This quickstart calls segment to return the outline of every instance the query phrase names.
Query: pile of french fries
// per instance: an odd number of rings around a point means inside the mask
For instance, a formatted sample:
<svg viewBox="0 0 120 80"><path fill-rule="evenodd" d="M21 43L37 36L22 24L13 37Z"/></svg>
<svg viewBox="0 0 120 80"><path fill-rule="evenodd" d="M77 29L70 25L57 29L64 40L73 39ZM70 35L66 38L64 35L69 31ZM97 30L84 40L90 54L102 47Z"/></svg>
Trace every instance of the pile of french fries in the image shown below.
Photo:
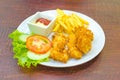
<svg viewBox="0 0 120 80"><path fill-rule="evenodd" d="M69 14L65 14L63 10L58 9L56 10L58 15L57 16L55 25L53 29L54 32L64 32L69 34L74 32L76 28L81 27L88 27L89 23L89 22L85 20L76 14L74 13L67 15Z"/></svg>

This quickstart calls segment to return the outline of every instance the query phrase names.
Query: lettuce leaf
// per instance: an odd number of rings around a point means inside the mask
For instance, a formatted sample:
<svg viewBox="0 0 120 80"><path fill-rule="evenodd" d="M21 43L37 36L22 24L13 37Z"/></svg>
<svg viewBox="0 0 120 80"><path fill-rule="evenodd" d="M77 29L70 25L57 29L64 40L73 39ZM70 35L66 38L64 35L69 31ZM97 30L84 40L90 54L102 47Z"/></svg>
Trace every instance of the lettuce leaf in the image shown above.
<svg viewBox="0 0 120 80"><path fill-rule="evenodd" d="M26 42L21 41L19 38L20 36L26 34L21 32L20 32L17 30L14 31L8 35L10 39L11 38L12 39L12 43L14 55L13 57L18 60L18 65L21 65L19 66L30 68L30 66L35 66L36 68L37 64L41 64L39 63L44 62L49 61L49 58L48 57L43 59L37 60L33 60L27 57L27 54L28 50L26 46Z"/></svg>

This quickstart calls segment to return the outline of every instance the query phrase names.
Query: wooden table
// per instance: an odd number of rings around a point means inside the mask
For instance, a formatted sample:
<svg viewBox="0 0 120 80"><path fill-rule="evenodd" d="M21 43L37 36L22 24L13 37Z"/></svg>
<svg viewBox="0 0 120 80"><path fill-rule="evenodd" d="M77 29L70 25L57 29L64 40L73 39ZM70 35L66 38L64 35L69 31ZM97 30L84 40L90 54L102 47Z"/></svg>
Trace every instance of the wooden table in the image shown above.
<svg viewBox="0 0 120 80"><path fill-rule="evenodd" d="M120 28L120 0L0 0L0 80L119 80L120 78ZM89 62L82 65L77 66L68 68L57 68L47 67L40 65L36 67L32 67L31 69L23 68L17 65L17 60L13 59L13 54L12 50L11 41L8 37L8 34L15 30L22 21L31 15L38 11L52 10L57 8L76 11L87 15L95 20L100 24L103 29L105 33L106 38L106 42L104 47L100 54L96 58Z"/></svg>

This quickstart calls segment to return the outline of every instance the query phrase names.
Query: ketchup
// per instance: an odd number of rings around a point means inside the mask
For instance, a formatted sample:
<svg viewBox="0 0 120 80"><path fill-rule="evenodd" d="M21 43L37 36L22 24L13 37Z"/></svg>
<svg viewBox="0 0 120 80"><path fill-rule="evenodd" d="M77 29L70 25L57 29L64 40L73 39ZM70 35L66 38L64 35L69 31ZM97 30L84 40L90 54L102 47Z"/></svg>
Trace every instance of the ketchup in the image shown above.
<svg viewBox="0 0 120 80"><path fill-rule="evenodd" d="M40 18L36 20L36 24L37 23L39 22L45 24L43 25L48 25L50 22L50 20L44 18Z"/></svg>

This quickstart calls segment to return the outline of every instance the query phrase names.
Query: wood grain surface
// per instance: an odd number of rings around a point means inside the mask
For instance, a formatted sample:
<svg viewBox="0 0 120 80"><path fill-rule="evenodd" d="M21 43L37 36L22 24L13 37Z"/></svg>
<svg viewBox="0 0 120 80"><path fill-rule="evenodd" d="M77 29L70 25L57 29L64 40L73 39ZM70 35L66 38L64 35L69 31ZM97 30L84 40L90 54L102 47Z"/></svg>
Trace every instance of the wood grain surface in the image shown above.
<svg viewBox="0 0 120 80"><path fill-rule="evenodd" d="M0 0L0 80L119 80L120 78L120 28L120 0ZM83 14L87 15L95 20L100 24L103 29L105 33L106 39L105 45L103 49L100 54L94 59L89 62L82 65L77 66L68 68L57 68L47 67L40 65L36 67L31 67L31 69L23 68L17 65L17 60L13 59L13 55L11 41L8 37L8 34L15 30L22 21L33 14L38 11L43 11L57 9L57 8L69 10L71 10L83 13Z"/></svg>

